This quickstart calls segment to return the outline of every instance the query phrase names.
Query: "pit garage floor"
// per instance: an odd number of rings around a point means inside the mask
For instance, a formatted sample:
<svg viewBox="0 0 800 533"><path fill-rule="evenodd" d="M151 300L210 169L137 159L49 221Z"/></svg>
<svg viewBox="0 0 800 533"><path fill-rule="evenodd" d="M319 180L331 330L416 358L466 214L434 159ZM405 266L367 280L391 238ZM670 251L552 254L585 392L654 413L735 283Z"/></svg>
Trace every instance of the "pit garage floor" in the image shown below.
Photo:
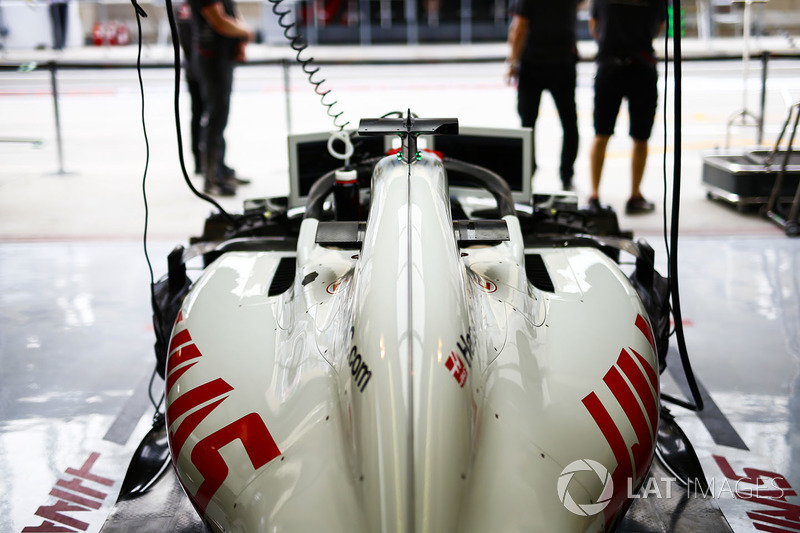
<svg viewBox="0 0 800 533"><path fill-rule="evenodd" d="M135 70L74 70L59 73L63 158L59 163L53 121L53 103L46 72L0 73L0 138L7 140L42 139L42 145L0 141L0 532L39 531L99 531L113 505L131 455L150 425L153 409L147 392L154 364L148 288L149 276L142 239L145 215L141 193L146 154ZM698 452L716 502L735 531L800 531L800 320L800 244L754 212L746 213L707 199L700 177L702 154L724 144L726 119L742 107L743 83L740 61L699 61L684 64L683 190L679 268L682 309L688 349L708 405L700 415L675 407L671 409ZM402 66L328 66L323 70L349 121L409 107L421 116L458 116L465 125L516 127L515 92L503 82L503 66L498 63L471 64ZM229 163L254 181L222 205L234 211L244 198L287 193L285 134L331 129L320 105L298 72L292 72L288 114L281 70L276 67L238 68L228 133ZM147 248L156 278L166 273L166 253L199 232L211 207L191 196L180 177L171 112L172 87L169 70L145 70L146 114L150 147L147 180L149 219ZM800 60L776 60L770 65L764 142L774 142L789 104L799 98ZM545 97L536 133L540 169L533 182L536 190L556 188L560 129L552 102ZM602 192L602 200L621 211L628 188L627 119L623 111L609 151ZM582 143L576 168L576 191L583 202L588 192L588 153L592 132L592 63L581 63L577 99ZM666 149L671 180L672 136L664 133L662 104L654 133L643 193L654 200L664 196L661 160ZM620 217L621 225L650 242L664 265L662 206L652 216ZM758 476L783 488L783 498L741 499ZM663 380L663 391L681 395L679 362L673 355ZM753 145L753 131L742 127L733 132L732 147ZM641 495L651 498L664 497L672 482L663 478ZM756 107L758 82L747 83L752 107ZM671 105L666 105L667 129L672 129ZM672 529L693 532L691 525L676 523ZM184 93L184 122L189 125Z"/></svg>

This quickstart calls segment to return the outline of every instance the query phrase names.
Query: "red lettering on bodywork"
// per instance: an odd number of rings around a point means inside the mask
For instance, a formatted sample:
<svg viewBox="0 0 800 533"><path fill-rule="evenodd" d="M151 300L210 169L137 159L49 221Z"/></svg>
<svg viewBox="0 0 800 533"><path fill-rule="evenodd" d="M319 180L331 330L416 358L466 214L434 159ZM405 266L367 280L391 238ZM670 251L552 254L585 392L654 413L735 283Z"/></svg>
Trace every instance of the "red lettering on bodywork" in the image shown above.
<svg viewBox="0 0 800 533"><path fill-rule="evenodd" d="M255 413L251 413L206 437L195 445L191 455L192 463L196 466L203 477L203 481L195 495L195 502L203 515L210 500L225 480L230 470L219 452L220 448L238 439L242 444L255 471L281 454L273 438L260 416Z"/></svg>
<svg viewBox="0 0 800 533"><path fill-rule="evenodd" d="M172 338L168 349L168 353L172 353L177 348L182 345L192 341L191 335L188 330L184 329L174 334Z"/></svg>
<svg viewBox="0 0 800 533"><path fill-rule="evenodd" d="M452 352L444 364L447 369L459 384L462 389L466 383L468 375L468 370L462 359L453 352Z"/></svg>
<svg viewBox="0 0 800 533"><path fill-rule="evenodd" d="M615 364L607 372L602 379L622 409L627 419L633 428L637 441L629 446L616 423L595 392L588 394L582 401L608 443L617 462L617 466L611 475L616 490L604 512L607 526L627 497L623 487L630 485L626 480L631 479L630 486L639 487L652 461L658 418L658 397L659 385L656 373L648 361L633 349L629 348L634 357L626 349L622 349ZM635 323L655 352L652 334L648 322L638 314Z"/></svg>
<svg viewBox="0 0 800 533"><path fill-rule="evenodd" d="M635 326L642 332L647 339L652 348L654 353L657 353L653 335L649 324L645 318L641 315L637 315L635 322Z"/></svg>
<svg viewBox="0 0 800 533"><path fill-rule="evenodd" d="M219 377L217 379L199 386L184 393L169 405L166 415L168 425L170 425L178 418L187 412L202 404L226 394L232 391L233 387Z"/></svg>
<svg viewBox="0 0 800 533"><path fill-rule="evenodd" d="M187 489L191 501L200 515L204 516L208 504L227 478L230 469L218 450L236 440L240 440L254 469L258 469L280 455L280 451L261 417L256 413L250 413L204 437L195 444L190 455L191 462L204 479L194 495ZM167 408L166 417L168 427L172 427L178 419L185 415L176 428L169 433L173 463L177 469L178 459L186 443L200 424L222 403L228 398L235 389L222 378L216 378L183 393L172 401ZM171 347L174 351L168 360L166 385L168 392L186 371L194 366L203 355L193 342L187 329L173 336ZM174 368L185 361L193 361L177 369ZM184 481L179 479L185 490ZM180 315L177 322L183 319Z"/></svg>

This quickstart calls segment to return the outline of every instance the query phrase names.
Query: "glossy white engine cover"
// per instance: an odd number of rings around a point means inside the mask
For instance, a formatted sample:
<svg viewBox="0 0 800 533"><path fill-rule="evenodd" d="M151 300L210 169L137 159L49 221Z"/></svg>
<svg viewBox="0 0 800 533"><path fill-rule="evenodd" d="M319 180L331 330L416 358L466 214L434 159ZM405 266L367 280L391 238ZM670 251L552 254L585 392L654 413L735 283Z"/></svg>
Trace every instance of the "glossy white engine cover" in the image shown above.
<svg viewBox="0 0 800 533"><path fill-rule="evenodd" d="M440 160L427 155L411 166L388 157L379 164L373 176L371 209L361 253L330 249L314 243L318 220L304 219L297 249L297 272L293 287L277 297L267 293L283 252L228 252L207 268L188 296L175 327L167 365L167 417L173 461L180 480L201 515L213 529L229 531L379 531L383 532L512 531L603 531L625 508L628 480L635 488L650 467L658 403L657 367L645 311L625 276L607 256L592 248L525 250L517 217L505 217L511 239L500 245L459 249L453 232L446 178ZM566 509L558 482L566 465L588 458L612 472L613 491L604 493L605 509L585 516ZM569 484L569 498L591 512L605 486L596 475L582 471ZM540 254L555 288L548 293L535 288L525 276L525 254Z"/></svg>

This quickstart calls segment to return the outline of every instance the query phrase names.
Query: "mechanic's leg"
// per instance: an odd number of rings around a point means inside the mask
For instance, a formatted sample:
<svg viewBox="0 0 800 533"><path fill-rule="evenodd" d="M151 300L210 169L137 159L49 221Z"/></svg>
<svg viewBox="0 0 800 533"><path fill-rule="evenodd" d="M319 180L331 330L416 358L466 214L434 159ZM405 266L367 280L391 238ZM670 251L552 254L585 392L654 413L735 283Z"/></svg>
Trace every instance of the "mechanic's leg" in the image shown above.
<svg viewBox="0 0 800 533"><path fill-rule="evenodd" d="M220 131L219 138L217 175L219 180L226 181L224 170L226 150L226 142L224 136L224 131L227 125L229 115L231 98L234 66L233 62L226 62L222 69L220 83Z"/></svg>
<svg viewBox="0 0 800 533"><path fill-rule="evenodd" d="M631 159L631 200L637 200L642 198L640 187L643 179L648 153L648 141L651 135L656 113L658 97L657 86L657 71L654 65L639 65L631 69L631 80L628 85L631 89L628 99L630 122L630 135L633 141L633 147ZM649 210L653 209L648 205Z"/></svg>
<svg viewBox="0 0 800 533"><path fill-rule="evenodd" d="M576 64L572 63L565 66L555 82L550 88L561 122L563 133L560 169L560 175L563 187L567 189L571 188L574 171L574 164L578 154L579 138L575 98L576 76Z"/></svg>
<svg viewBox="0 0 800 533"><path fill-rule="evenodd" d="M538 81L534 73L523 67L520 71L518 83L518 112L521 119L521 123L523 127L529 127L533 129L534 140L532 148L532 161L531 174L534 175L537 169L535 143L535 125L538 118L541 96L544 89L543 85Z"/></svg>
<svg viewBox="0 0 800 533"><path fill-rule="evenodd" d="M216 80L210 83L209 98L207 101L205 116L205 126L203 164L203 170L205 177L205 185L207 189L213 188L218 182L218 170L220 154L221 135L218 100L218 86Z"/></svg>
<svg viewBox="0 0 800 533"><path fill-rule="evenodd" d="M225 161L226 149L226 142L223 135L221 142L220 154L218 170L218 175L223 177L223 178L227 176Z"/></svg>
<svg viewBox="0 0 800 533"><path fill-rule="evenodd" d="M224 147L223 135L228 119L232 73L229 73L225 62L209 62L204 63L210 75L206 76L205 80L212 80L208 84L208 102L206 108L207 117L206 132L206 183L220 185L222 181L222 177L219 171L221 167Z"/></svg>
<svg viewBox="0 0 800 533"><path fill-rule="evenodd" d="M211 98L213 91L212 87L214 81L207 69L199 64L202 62L195 58L197 69L198 77L200 84L202 100L202 112L200 124L200 142L199 146L201 158L200 167L205 178L205 186L208 187L213 183L208 179L209 175L208 156L209 152L208 148L210 137L210 133L208 125L211 106Z"/></svg>
<svg viewBox="0 0 800 533"><path fill-rule="evenodd" d="M205 175L206 163L206 156L208 112L209 92L207 86L209 82L205 79L206 73L200 66L200 61L196 53L190 60L190 69L194 76L197 84L199 99L198 107L200 111L199 118L198 142L199 162L199 166L201 170L201 174Z"/></svg>
<svg viewBox="0 0 800 533"><path fill-rule="evenodd" d="M599 199L599 190L607 147L611 135L603 135L597 134L594 138L590 154L591 185L592 191L589 199Z"/></svg>
<svg viewBox="0 0 800 533"><path fill-rule="evenodd" d="M599 190L608 142L614 131L617 117L623 97L620 79L621 70L615 65L599 63L594 85L595 89L593 118L594 122L595 134L590 154L591 192L589 202L599 208Z"/></svg>
<svg viewBox="0 0 800 533"><path fill-rule="evenodd" d="M643 177L648 155L648 141L633 139L633 147L631 161L631 171L632 175L631 192L631 198L641 198L640 187Z"/></svg>
<svg viewBox="0 0 800 533"><path fill-rule="evenodd" d="M233 195L234 189L225 185L219 172L221 163L223 144L223 133L227 123L230 97L230 81L232 77L228 75L225 63L201 59L200 64L204 81L206 98L204 103L205 111L205 152L204 157L205 191L214 194Z"/></svg>
<svg viewBox="0 0 800 533"><path fill-rule="evenodd" d="M50 4L49 8L50 12L51 22L53 37L53 49L59 50L63 49L66 41L67 21L67 2L55 2Z"/></svg>
<svg viewBox="0 0 800 533"><path fill-rule="evenodd" d="M195 79L189 79L187 75L187 83L190 95L191 103L191 143L195 166L195 173L199 174L203 172L202 160L201 139L202 131L201 122L203 111L203 99L199 81Z"/></svg>

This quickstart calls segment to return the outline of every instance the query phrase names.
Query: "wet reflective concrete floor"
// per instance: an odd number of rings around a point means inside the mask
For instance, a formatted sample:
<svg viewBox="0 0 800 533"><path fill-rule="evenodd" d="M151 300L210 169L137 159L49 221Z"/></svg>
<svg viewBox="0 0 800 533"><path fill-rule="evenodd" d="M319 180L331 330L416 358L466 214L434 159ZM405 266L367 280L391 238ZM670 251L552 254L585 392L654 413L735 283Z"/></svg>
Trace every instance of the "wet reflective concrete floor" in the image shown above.
<svg viewBox="0 0 800 533"><path fill-rule="evenodd" d="M58 509L46 509L36 516L37 510L57 502L51 491L63 491L88 499L89 507L78 513L60 513L75 519L67 525L78 530L98 530L115 498L123 472L141 434L136 430L146 412L152 411L145 391L153 366L147 271L140 245L124 243L49 243L45 244L3 244L0 248L0 469L0 532L20 531L26 526L39 526L49 519L59 518ZM89 461L88 475L82 477L69 474L66 469L80 470ZM70 486L75 480L82 480L82 484Z"/></svg>
<svg viewBox="0 0 800 533"><path fill-rule="evenodd" d="M52 242L48 243L4 243L0 249L0 531L12 532L49 523L65 525L72 530L99 531L113 504L131 454L146 430L153 410L146 393L154 363L148 289L149 277L140 242ZM796 521L757 510L777 509L764 501L736 498L736 490L755 486L741 483L756 470L764 471L763 483L785 480L784 505L800 505L793 491L800 487L800 241L782 237L682 238L679 251L682 306L688 348L696 374L712 404L699 416L676 406L671 409L696 448L719 505L735 531L797 531ZM664 391L680 395L680 364L673 354L664 379ZM173 243L159 242L149 246L158 277L165 269L165 258ZM651 487L647 497L656 497L667 485ZM63 494L81 497L78 501L64 504Z"/></svg>
<svg viewBox="0 0 800 533"><path fill-rule="evenodd" d="M142 225L141 178L144 154L134 71L78 72L62 75L62 121L67 175L52 175L58 167L52 134L52 103L45 73L5 74L0 87L0 133L46 138L42 148L0 144L0 480L0 533L40 530L99 531L114 502L132 453L149 427L153 411L147 391L154 364L147 267L139 237ZM800 531L800 442L798 392L800 369L800 240L791 240L757 215L741 213L707 200L700 181L701 153L722 144L725 120L742 105L742 77L739 63L701 62L686 64L682 238L679 251L681 298L688 350L698 378L707 395L707 409L699 415L675 406L672 411L698 451L714 497L735 531ZM354 67L331 67L327 70L352 120L408 106L429 116L459 116L466 125L509 127L518 125L514 89L504 84L502 63L481 65ZM235 166L254 181L247 194L253 197L286 193L286 114L292 113L295 133L330 128L306 82L294 74L291 106L284 102L280 69L237 69L236 100L227 134ZM171 80L166 72L146 71L150 133L151 251L156 278L165 273L167 252L200 230L210 207L190 197L177 173L171 106ZM770 66L766 140L773 141L785 115L785 104L797 97L797 61L776 61ZM560 127L551 102L545 98L538 125L537 151L540 167L533 183L538 191L556 185ZM575 174L579 197L584 201L588 190L588 150L591 137L592 65L580 64L577 96L582 142ZM621 133L609 151L602 198L619 210L627 197L628 147ZM646 237L663 259L661 206L656 213L636 218L621 216L622 226ZM654 201L662 194L660 160L665 134L656 130L644 185L646 195ZM680 362L672 355L662 380L665 393L681 394ZM779 496L765 492L760 500L741 498L749 488L779 485ZM668 479L643 493L654 499L667 492ZM752 144L749 130L734 139L736 147ZM228 208L240 210L241 196L223 202ZM622 116L618 131L626 131Z"/></svg>
<svg viewBox="0 0 800 533"><path fill-rule="evenodd" d="M708 394L706 409L698 415L679 408L671 409L697 449L718 502L735 531L798 531L800 525L797 521L800 501L796 493L800 483L800 310L800 242L786 238L728 239L684 239L681 251L681 296L687 343L696 375ZM684 389L669 382L673 376L681 380L679 362L673 356L663 390L670 392Z"/></svg>

